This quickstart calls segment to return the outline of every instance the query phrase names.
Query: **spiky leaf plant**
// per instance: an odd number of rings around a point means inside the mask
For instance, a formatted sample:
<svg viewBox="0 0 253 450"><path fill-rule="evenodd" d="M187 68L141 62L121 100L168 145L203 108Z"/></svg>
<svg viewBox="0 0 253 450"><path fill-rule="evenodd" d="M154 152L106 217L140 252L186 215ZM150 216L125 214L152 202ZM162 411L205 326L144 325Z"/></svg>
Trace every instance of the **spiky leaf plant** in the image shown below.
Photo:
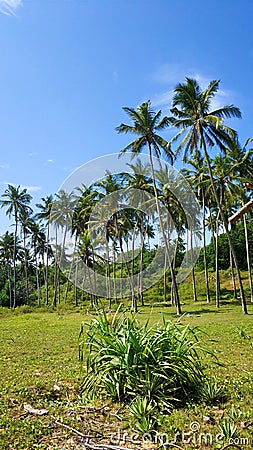
<svg viewBox="0 0 253 450"><path fill-rule="evenodd" d="M128 316L118 309L114 315L109 317L103 310L89 323L83 323L81 328L79 346L80 360L87 362L82 387L83 393L90 398L107 397L115 401L123 401L130 404L137 397L144 398L153 403L159 408L169 408L177 404L183 404L190 398L196 397L204 376L200 355L201 347L198 340L198 329L182 325L178 322L164 321L162 326L149 327L148 322L141 324L134 317Z"/></svg>

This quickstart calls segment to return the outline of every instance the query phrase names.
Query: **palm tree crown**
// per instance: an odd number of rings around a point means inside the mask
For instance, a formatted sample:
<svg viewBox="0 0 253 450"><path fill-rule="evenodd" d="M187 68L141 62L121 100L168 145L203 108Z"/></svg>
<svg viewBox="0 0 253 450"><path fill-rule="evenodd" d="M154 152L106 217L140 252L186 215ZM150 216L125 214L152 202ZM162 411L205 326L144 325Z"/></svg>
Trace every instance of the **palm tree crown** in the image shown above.
<svg viewBox="0 0 253 450"><path fill-rule="evenodd" d="M183 159L186 159L187 153L192 154L199 151L199 147L203 148L204 140L210 148L216 145L223 151L226 152L227 146L232 145L237 135L235 131L223 123L223 119L232 117L241 118L241 114L240 109L232 105L227 105L217 109L211 110L212 102L213 97L217 94L219 87L219 80L211 81L206 90L201 90L200 86L196 80L190 78L186 78L186 82L178 84L175 88L171 111L174 117L168 118L171 124L181 130L171 139L170 144L178 139L183 134L183 138L177 148L176 153L184 147L184 154Z"/></svg>

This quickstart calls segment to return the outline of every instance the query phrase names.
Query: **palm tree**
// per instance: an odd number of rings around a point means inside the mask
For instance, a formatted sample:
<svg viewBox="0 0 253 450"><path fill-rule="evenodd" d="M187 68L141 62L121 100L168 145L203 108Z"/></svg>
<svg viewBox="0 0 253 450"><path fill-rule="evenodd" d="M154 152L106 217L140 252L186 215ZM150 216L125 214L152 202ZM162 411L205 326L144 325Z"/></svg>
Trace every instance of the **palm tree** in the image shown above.
<svg viewBox="0 0 253 450"><path fill-rule="evenodd" d="M20 185L16 187L9 184L7 188L2 196L0 203L1 207L7 207L6 211L6 215L14 217L14 235L13 258L13 308L17 307L16 306L16 252L17 248L16 248L18 229L19 215L22 210L27 209L29 204L31 201L32 197L27 193L27 189L21 189Z"/></svg>
<svg viewBox="0 0 253 450"><path fill-rule="evenodd" d="M175 297L175 301L177 309L177 314L181 315L181 309L177 286L176 280L170 256L169 247L163 226L158 196L158 192L156 183L153 156L156 157L161 166L160 158L162 153L172 162L174 156L172 152L168 147L168 142L157 133L169 126L169 120L166 116L161 119L161 110L157 112L153 111L150 100L139 105L136 110L132 108L124 107L123 109L133 123L129 125L122 123L115 129L119 133L129 133L139 136L121 150L120 154L122 154L129 150L131 150L134 155L139 155L146 146L148 151L153 185L159 222L162 233L167 256L171 272L172 283Z"/></svg>
<svg viewBox="0 0 253 450"><path fill-rule="evenodd" d="M241 186L238 184L239 178L235 172L235 165L229 158L225 158L218 154L213 161L213 169L214 181L217 193L221 204L223 208L223 211L227 221L229 216L230 216L236 200L241 197L244 193ZM234 298L237 299L237 293L235 279L234 275L233 258L231 248L229 252L230 256L230 270L233 284Z"/></svg>
<svg viewBox="0 0 253 450"><path fill-rule="evenodd" d="M61 190L55 195L55 199L52 205L50 219L52 222L55 234L55 266L54 289L53 306L56 306L57 291L58 293L58 303L60 303L61 292L60 287L60 270L59 265L63 269L67 262L65 252L65 248L67 237L72 234L73 225L72 221L74 209L75 199L73 192L69 193L63 190ZM59 237L59 230L62 230L62 234L61 245L59 246L57 241Z"/></svg>
<svg viewBox="0 0 253 450"><path fill-rule="evenodd" d="M153 190L152 185L152 181L150 177L150 165L147 163L142 163L141 159L137 157L135 164L128 163L127 166L131 169L131 173L126 174L127 185L127 189L134 189L131 204L134 204L140 200L139 198L141 193L140 191L144 191L143 192L142 202L145 199L144 192L152 193ZM137 222L136 223L140 234L141 244L140 252L139 275L139 297L141 306L144 306L143 287L143 257L145 242L145 238L148 233L152 235L152 230L149 225L149 221L147 220L146 216L143 212L139 212L136 215ZM138 195L138 199L133 198Z"/></svg>
<svg viewBox="0 0 253 450"><path fill-rule="evenodd" d="M46 262L45 281L46 299L45 301L46 307L49 303L49 299L48 278L48 274L49 256L51 248L49 243L50 237L50 219L53 201L53 197L54 196L51 195L41 198L42 202L43 203L36 204L37 208L39 208L40 212L35 215L35 220L37 219L42 222L45 222L47 228L46 243Z"/></svg>
<svg viewBox="0 0 253 450"><path fill-rule="evenodd" d="M191 167L182 169L181 173L184 175L194 189L196 195L199 200L202 204L202 232L203 250L204 270L205 274L206 290L206 295L207 303L210 303L210 299L209 280L207 264L206 249L206 219L207 195L207 187L209 183L209 178L208 174L206 170L206 166L204 163L204 158L198 156L198 158L187 160L187 164Z"/></svg>
<svg viewBox="0 0 253 450"><path fill-rule="evenodd" d="M233 144L237 136L235 131L224 125L223 119L233 117L241 117L240 111L237 107L230 105L215 110L211 110L211 101L217 92L219 87L219 80L211 81L206 89L202 90L196 80L188 78L187 77L185 83L180 83L175 87L171 111L174 117L170 117L170 122L175 128L179 128L179 132L171 139L170 145L181 137L182 139L176 150L176 154L180 149L184 149L183 159L186 159L188 153L194 154L198 157L202 149L207 165L213 192L228 240L230 250L233 256L235 266L239 285L243 313L247 315L247 309L243 287L241 279L239 267L235 251L229 231L228 226L228 222L222 207L220 201L215 185L208 149L217 146L221 151L226 152L228 147Z"/></svg>
<svg viewBox="0 0 253 450"><path fill-rule="evenodd" d="M239 142L236 142L235 145L229 148L227 153L227 157L232 167L231 172L234 176L244 188L250 187L252 190L253 166L253 148L248 148L249 144L253 143L253 138L248 138L242 147ZM246 251L250 292L251 301L253 304L253 290L251 270L249 248L248 232L247 227L247 222L246 218L247 214L245 213L243 217ZM243 206L249 199L243 189L240 196L239 205L241 202Z"/></svg>
<svg viewBox="0 0 253 450"><path fill-rule="evenodd" d="M41 257L43 261L45 251L47 251L46 238L45 232L43 228L37 223L34 221L32 221L30 231L31 229L31 240L33 251L33 255L35 264L36 274L37 291L38 299L38 306L40 306L41 296L40 290L39 271L39 258Z"/></svg>
<svg viewBox="0 0 253 450"><path fill-rule="evenodd" d="M9 297L9 307L12 308L12 284L11 267L13 259L14 238L14 234L7 231L6 232L0 239L0 258L1 264L6 267L7 266L8 279Z"/></svg>
<svg viewBox="0 0 253 450"><path fill-rule="evenodd" d="M160 201L165 204L166 211L166 215L164 218L166 223L167 237L169 243L171 239L171 234L174 228L176 229L178 237L176 241L172 266L173 273L175 273L176 263L176 257L180 236L184 231L184 226L187 222L184 211L176 195L172 192L171 187L179 185L180 181L181 180L177 180L177 175L174 170L170 171L166 165L164 168L160 168L160 170L155 171L159 196ZM164 301L166 301L166 288L167 258L165 258L164 265ZM172 303L174 301L173 297L174 293L173 288L171 291Z"/></svg>
<svg viewBox="0 0 253 450"><path fill-rule="evenodd" d="M23 237L24 259L25 284L26 288L26 302L28 305L29 299L29 295L28 276L28 267L29 251L29 247L27 247L27 238L31 232L31 228L33 224L33 221L31 217L32 212L32 208L22 208L19 213L19 219L21 230Z"/></svg>

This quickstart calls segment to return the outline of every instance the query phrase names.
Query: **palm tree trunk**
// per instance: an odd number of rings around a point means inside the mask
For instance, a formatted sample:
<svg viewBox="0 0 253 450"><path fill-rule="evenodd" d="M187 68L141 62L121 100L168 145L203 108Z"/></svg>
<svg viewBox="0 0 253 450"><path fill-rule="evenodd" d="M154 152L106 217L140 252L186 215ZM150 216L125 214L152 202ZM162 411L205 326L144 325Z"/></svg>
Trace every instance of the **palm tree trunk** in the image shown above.
<svg viewBox="0 0 253 450"><path fill-rule="evenodd" d="M192 282L193 292L193 296L194 302L197 302L197 298L196 283L194 267L192 267ZM190 238L191 252L193 249L193 241L192 230L190 230Z"/></svg>
<svg viewBox="0 0 253 450"><path fill-rule="evenodd" d="M9 262L7 263L8 269L8 277L9 293L9 307L12 308L12 294L11 277L11 267Z"/></svg>
<svg viewBox="0 0 253 450"><path fill-rule="evenodd" d="M230 268L232 281L233 287L233 293L234 299L237 299L237 291L235 278L234 273L234 267L232 254L230 249L229 253L230 261Z"/></svg>
<svg viewBox="0 0 253 450"><path fill-rule="evenodd" d="M47 229L47 234L46 259L46 263L45 278L45 282L46 296L45 305L48 306L49 302L49 297L48 280L48 273L49 255L49 242L50 224L48 220Z"/></svg>
<svg viewBox="0 0 253 450"><path fill-rule="evenodd" d="M58 251L57 244L58 246L57 239L57 225L55 225L55 255L54 280L54 287L53 302L52 306L55 307L56 307L57 295L57 290L58 272L57 274L58 270L57 257Z"/></svg>
<svg viewBox="0 0 253 450"><path fill-rule="evenodd" d="M216 231L214 235L214 239L215 239L214 243L215 247L215 271L216 289L216 307L219 308L220 306L220 288L219 269L219 262L218 258L219 254L218 237L218 227L219 229L218 220L218 216L217 218L216 227Z"/></svg>
<svg viewBox="0 0 253 450"><path fill-rule="evenodd" d="M75 272L75 280L74 289L75 303L76 308L78 305L78 295L77 286L78 270L78 260L76 261Z"/></svg>
<svg viewBox="0 0 253 450"><path fill-rule="evenodd" d="M41 300L40 291L39 275L38 267L37 258L37 257L36 255L35 259L36 257L36 276L37 292L38 306L40 306L40 298Z"/></svg>
<svg viewBox="0 0 253 450"><path fill-rule="evenodd" d="M241 299L242 310L243 314L247 314L247 307L245 298L244 291L241 278L239 266L236 254L228 228L228 223L222 208L214 182L211 166L207 150L202 128L201 127L200 135L201 133L201 138L203 146L204 154L208 166L208 170L210 178L212 188L214 195L219 211L224 227L225 231L228 241L229 247L231 250L236 270L239 287Z"/></svg>
<svg viewBox="0 0 253 450"><path fill-rule="evenodd" d="M207 266L206 247L206 234L205 215L205 204L204 189L202 189L202 197L203 201L202 208L202 229L203 249L204 267L205 275L206 291L206 295L207 303L210 303L210 298L209 281L208 270Z"/></svg>
<svg viewBox="0 0 253 450"><path fill-rule="evenodd" d="M132 307L135 313L139 312L138 311L137 303L134 286L133 281L129 267L128 262L129 261L126 261L124 257L124 253L122 241L122 237L120 235L118 226L117 215L116 217L115 223L116 227L116 231L119 242L122 259L125 264L126 269L130 285L132 300ZM127 249L127 254L129 250L128 247L128 240L126 241Z"/></svg>
<svg viewBox="0 0 253 450"><path fill-rule="evenodd" d="M166 302L167 290L167 257L165 252L164 265L164 269L163 286L163 290L164 302Z"/></svg>
<svg viewBox="0 0 253 450"><path fill-rule="evenodd" d="M253 303L253 294L252 279L250 262L249 245L248 236L247 223L246 219L246 215L245 213L243 217L244 225L245 239L246 251L247 259L248 275L249 281L250 293L251 303Z"/></svg>
<svg viewBox="0 0 253 450"><path fill-rule="evenodd" d="M132 257L131 271L132 279L134 279L134 260L135 242L136 224L133 230L132 241L132 254L131 259ZM135 292L133 288L132 291L132 308L134 312L137 312L137 302Z"/></svg>
<svg viewBox="0 0 253 450"><path fill-rule="evenodd" d="M109 298L109 306L111 309L111 294L110 271L110 267L109 250L109 243L107 237L106 240L106 275L107 293L107 298Z"/></svg>
<svg viewBox="0 0 253 450"><path fill-rule="evenodd" d="M15 224L14 237L13 256L13 304L12 306L14 310L16 306L16 242L17 236L18 220L17 211L15 211Z"/></svg>
<svg viewBox="0 0 253 450"><path fill-rule="evenodd" d="M148 143L149 155L151 170L152 179L154 190L156 203L157 211L159 222L163 237L165 247L170 269L173 289L174 293L175 304L177 309L177 315L181 315L182 314L179 296L178 291L175 274L169 252L169 248L164 229L162 221L160 208L157 189L155 178L155 176L152 155L152 151L150 143Z"/></svg>
<svg viewBox="0 0 253 450"><path fill-rule="evenodd" d="M143 230L142 229L140 230L141 242L140 256L139 269L139 297L141 306L144 306L143 285L143 278L142 274L143 268L143 259L144 245L144 241Z"/></svg>
<svg viewBox="0 0 253 450"><path fill-rule="evenodd" d="M29 302L29 295L28 278L28 263L27 259L26 242L26 233L24 229L23 230L23 237L24 255L24 260L25 276L26 294L26 304L30 303Z"/></svg>

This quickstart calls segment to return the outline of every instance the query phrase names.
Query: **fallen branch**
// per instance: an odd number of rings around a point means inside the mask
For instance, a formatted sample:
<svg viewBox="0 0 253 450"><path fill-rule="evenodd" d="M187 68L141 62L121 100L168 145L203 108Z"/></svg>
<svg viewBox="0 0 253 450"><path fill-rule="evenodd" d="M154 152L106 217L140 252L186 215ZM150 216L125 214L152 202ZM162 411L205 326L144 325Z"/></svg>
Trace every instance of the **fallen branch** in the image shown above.
<svg viewBox="0 0 253 450"><path fill-rule="evenodd" d="M90 438L96 439L96 437L92 435L86 435L70 426L58 421L54 419L54 421L56 424L65 428L82 437L83 438L88 439L92 439Z"/></svg>

